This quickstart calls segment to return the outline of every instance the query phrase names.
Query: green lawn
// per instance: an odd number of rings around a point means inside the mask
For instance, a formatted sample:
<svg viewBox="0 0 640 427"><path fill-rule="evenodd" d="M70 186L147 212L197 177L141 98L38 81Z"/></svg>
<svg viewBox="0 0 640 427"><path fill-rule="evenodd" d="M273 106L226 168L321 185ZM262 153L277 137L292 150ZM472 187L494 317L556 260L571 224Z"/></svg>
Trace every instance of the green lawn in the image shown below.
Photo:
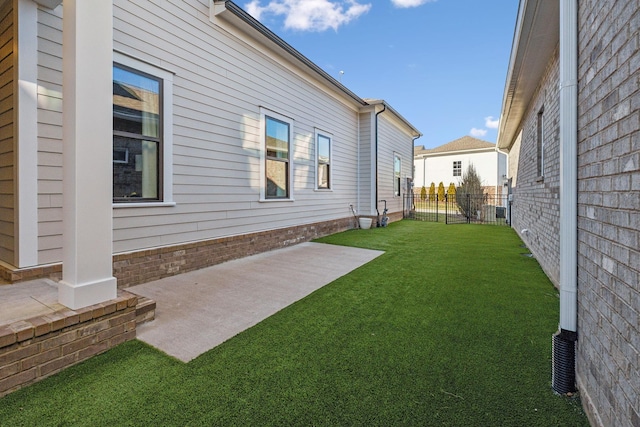
<svg viewBox="0 0 640 427"><path fill-rule="evenodd" d="M526 251L514 231L506 227L460 225L403 221L382 229L354 230L325 238L321 242L384 250L385 254L185 365L135 340L0 400L0 426L90 425L95 426L239 425L248 426L276 425L457 426L587 426L579 400L556 396L551 389L551 339L558 322L558 294L534 259L520 255Z"/></svg>

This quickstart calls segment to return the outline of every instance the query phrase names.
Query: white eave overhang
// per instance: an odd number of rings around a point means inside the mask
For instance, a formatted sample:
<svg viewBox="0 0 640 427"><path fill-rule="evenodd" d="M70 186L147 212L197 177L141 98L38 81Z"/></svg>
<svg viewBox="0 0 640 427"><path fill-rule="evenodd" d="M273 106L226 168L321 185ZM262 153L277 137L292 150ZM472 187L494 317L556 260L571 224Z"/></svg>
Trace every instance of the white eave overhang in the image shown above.
<svg viewBox="0 0 640 427"><path fill-rule="evenodd" d="M447 151L432 152L422 153L416 153L415 158L425 158L446 156L471 154L486 153L496 152L497 151L495 147L488 147L486 148L482 148L466 149Z"/></svg>
<svg viewBox="0 0 640 427"><path fill-rule="evenodd" d="M548 0L521 0L520 2L509 66L504 93L498 133L497 149L510 149L521 127L521 122L524 115L546 69L549 60L559 42L559 2Z"/></svg>
<svg viewBox="0 0 640 427"><path fill-rule="evenodd" d="M233 2L228 0L210 0L210 18L213 23L217 19L221 19L238 28L276 51L281 52L293 62L296 63L309 70L340 92L361 106L366 106L367 103L314 63L303 55Z"/></svg>
<svg viewBox="0 0 640 427"><path fill-rule="evenodd" d="M376 106L384 106L388 112L389 112L398 120L408 128L413 138L420 138L423 134L418 130L406 119L385 101L376 99L365 99L366 103L374 108L374 110L377 110Z"/></svg>
<svg viewBox="0 0 640 427"><path fill-rule="evenodd" d="M357 104L361 110L379 105L383 105L401 122L406 125L413 137L416 138L423 135L415 127L384 101L380 100L366 100L359 97L322 69L246 12L232 1L228 0L210 0L210 18L213 23L217 19L221 19L248 34L253 38L260 41L276 51L281 52L293 62L308 70L339 92Z"/></svg>

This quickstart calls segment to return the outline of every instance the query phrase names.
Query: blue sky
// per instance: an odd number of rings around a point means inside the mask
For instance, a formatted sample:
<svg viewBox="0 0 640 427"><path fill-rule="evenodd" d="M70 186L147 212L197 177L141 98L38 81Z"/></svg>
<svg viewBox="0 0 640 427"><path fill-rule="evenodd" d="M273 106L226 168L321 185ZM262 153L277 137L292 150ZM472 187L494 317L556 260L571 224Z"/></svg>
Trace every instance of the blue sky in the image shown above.
<svg viewBox="0 0 640 427"><path fill-rule="evenodd" d="M295 48L362 98L384 99L425 135L415 143L429 148L441 145L466 135L471 135L490 142L496 142L497 127L518 6L518 0L331 0L254 0L237 3Z"/></svg>

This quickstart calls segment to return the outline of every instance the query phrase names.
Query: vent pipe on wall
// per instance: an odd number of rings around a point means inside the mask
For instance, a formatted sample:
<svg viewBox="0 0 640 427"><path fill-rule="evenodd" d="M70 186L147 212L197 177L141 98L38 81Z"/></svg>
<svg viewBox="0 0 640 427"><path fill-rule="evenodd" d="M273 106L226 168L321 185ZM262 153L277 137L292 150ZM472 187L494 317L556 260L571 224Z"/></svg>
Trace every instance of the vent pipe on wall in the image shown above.
<svg viewBox="0 0 640 427"><path fill-rule="evenodd" d="M560 315L559 330L553 337L553 367L552 386L555 391L562 394L576 391L575 384L575 345L577 338L577 101L578 85L577 79L578 49L577 0L560 0L560 189Z"/></svg>

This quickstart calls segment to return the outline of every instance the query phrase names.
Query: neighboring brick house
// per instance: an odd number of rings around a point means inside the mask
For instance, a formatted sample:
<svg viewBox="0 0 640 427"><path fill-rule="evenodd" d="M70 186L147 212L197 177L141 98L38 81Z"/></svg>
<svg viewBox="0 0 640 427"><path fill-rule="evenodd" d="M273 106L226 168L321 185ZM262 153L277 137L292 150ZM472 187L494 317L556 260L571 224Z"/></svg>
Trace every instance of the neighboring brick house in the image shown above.
<svg viewBox="0 0 640 427"><path fill-rule="evenodd" d="M497 151L495 144L468 136L466 136L432 149L417 148L414 152L414 193L419 193L423 186L428 190L432 182L437 187L441 181L444 185L446 190L452 182L456 187L460 182L468 166L472 163L482 180L482 185L486 194L502 196L506 172L506 155Z"/></svg>
<svg viewBox="0 0 640 427"><path fill-rule="evenodd" d="M499 130L498 147L509 152L508 174L513 190L512 225L560 292L560 318L558 334L554 336L552 388L561 393L577 388L592 425L640 427L640 3L636 0L605 2L597 0L521 0L507 79ZM576 359L567 357L574 350Z"/></svg>

